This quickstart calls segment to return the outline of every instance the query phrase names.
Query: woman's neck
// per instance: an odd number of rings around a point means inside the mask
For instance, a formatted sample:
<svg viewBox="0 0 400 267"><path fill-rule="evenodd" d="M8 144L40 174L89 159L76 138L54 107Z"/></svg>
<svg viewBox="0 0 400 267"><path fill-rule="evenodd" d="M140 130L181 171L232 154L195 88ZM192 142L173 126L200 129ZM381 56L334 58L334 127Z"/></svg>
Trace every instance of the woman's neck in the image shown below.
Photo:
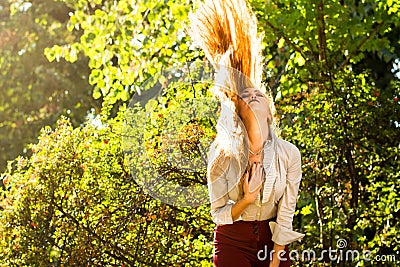
<svg viewBox="0 0 400 267"><path fill-rule="evenodd" d="M262 149L265 142L270 139L270 132L269 127L267 123L263 123L261 122L259 123L255 120L254 119L251 123L244 121L244 123L247 133L248 139L248 143L250 151L256 154Z"/></svg>

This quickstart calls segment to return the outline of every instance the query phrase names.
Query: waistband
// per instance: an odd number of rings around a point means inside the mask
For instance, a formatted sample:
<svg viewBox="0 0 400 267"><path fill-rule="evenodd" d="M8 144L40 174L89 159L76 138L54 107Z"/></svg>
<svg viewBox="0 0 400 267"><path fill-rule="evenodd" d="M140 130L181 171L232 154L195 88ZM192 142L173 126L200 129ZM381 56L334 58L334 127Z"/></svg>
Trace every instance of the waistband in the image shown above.
<svg viewBox="0 0 400 267"><path fill-rule="evenodd" d="M237 224L249 225L260 224L267 223L271 221L276 221L276 217L272 217L272 218L266 220L256 221L258 220L252 221L245 221L243 220L235 221L234 224L239 223Z"/></svg>
<svg viewBox="0 0 400 267"><path fill-rule="evenodd" d="M215 229L214 239L214 243L223 244L236 244L236 246L240 246L241 243L246 243L252 244L259 241L267 242L272 242L271 239L272 234L269 225L270 221L276 220L276 217L265 220L257 221L244 221L242 220L233 222L233 224L217 225Z"/></svg>

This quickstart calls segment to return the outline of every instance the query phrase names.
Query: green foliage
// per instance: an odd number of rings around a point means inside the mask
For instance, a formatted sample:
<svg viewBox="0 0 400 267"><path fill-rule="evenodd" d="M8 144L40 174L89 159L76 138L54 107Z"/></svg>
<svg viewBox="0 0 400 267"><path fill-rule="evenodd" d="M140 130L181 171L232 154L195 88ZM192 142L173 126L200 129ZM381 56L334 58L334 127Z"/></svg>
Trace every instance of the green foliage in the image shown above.
<svg viewBox="0 0 400 267"><path fill-rule="evenodd" d="M101 103L92 99L87 78L89 74L86 60L80 56L73 65L66 62L49 63L43 53L45 48L61 42L68 42L79 38L80 33L70 33L64 30L69 18L67 13L73 10L61 3L56 1L39 0L31 2L25 1L14 1L2 0L0 4L0 108L0 171L4 171L8 160L13 160L18 154L30 155L24 148L36 139L42 127L46 125L53 125L61 115L68 115L75 125L79 125L90 108L100 109Z"/></svg>
<svg viewBox="0 0 400 267"><path fill-rule="evenodd" d="M348 249L367 250L374 251L372 256L386 254L396 255L398 236L385 232L393 233L399 226L393 215L398 213L400 204L398 190L399 169L396 163L399 150L399 129L396 122L400 112L398 103L394 102L391 96L381 95L365 75L355 75L350 72L342 72L334 82L333 91L329 87L313 85L305 92L280 100L278 104L285 107L282 111L283 134L286 138L294 141L303 152L303 170L304 176L301 196L298 205L301 210L300 220L307 232L307 243L302 245L301 249L316 247L323 249L334 246L338 237L348 240ZM400 93L396 88L396 94Z"/></svg>
<svg viewBox="0 0 400 267"><path fill-rule="evenodd" d="M184 77L193 71L198 75L204 72L203 64L197 69L198 65L192 64L191 72L186 66L165 72L146 82L145 88L151 88L146 92L135 96L125 112L125 125L122 135L123 148L126 153L126 160L132 174L140 185L146 189L151 194L165 203L181 206L198 206L208 202L208 194L206 174L208 148L215 135L215 127L218 111L218 102L209 91L210 81L206 82L204 75L201 82L193 82L192 78Z"/></svg>
<svg viewBox="0 0 400 267"><path fill-rule="evenodd" d="M63 0L75 10L68 23L68 30L72 32L77 31L83 32L80 40L60 46L56 45L45 50L47 57L50 61L64 57L67 61L73 62L78 54L82 51L89 59L89 65L91 72L89 79L90 84L95 86L93 93L94 99L103 98L103 105L113 105L118 101L127 101L142 83L165 68L169 68L180 62L184 62L199 54L189 49L189 40L184 31L183 27L187 21L186 17L191 5L191 1L158 1L154 0L142 2L134 2L126 0L116 1L73 1Z"/></svg>
<svg viewBox="0 0 400 267"><path fill-rule="evenodd" d="M92 122L75 130L67 119L60 119L56 129L45 128L37 144L32 146L33 154L30 159L19 158L9 166L9 172L3 175L6 188L5 195L1 207L0 245L2 249L0 253L0 264L10 266L45 266L54 265L83 266L119 266L123 265L138 266L169 266L171 261L180 266L209 266L212 246L208 241L212 232L208 206L181 209L161 203L143 192L125 166L120 136L122 121L118 118L96 128Z"/></svg>
<svg viewBox="0 0 400 267"><path fill-rule="evenodd" d="M294 245L298 251L313 248L323 249L334 248L339 237L348 241L347 249L362 251L372 250L371 260L377 255L389 255L396 256L399 250L398 237L394 233L399 226L393 215L399 213L398 182L399 177L398 156L400 139L399 114L399 82L395 75L399 70L392 67L396 59L400 57L398 38L392 37L399 32L400 18L391 12L389 6L395 6L399 3L380 1L332 1L328 3L311 1L271 1L265 6L257 2L252 3L266 32L265 38L268 63L266 75L276 100L277 109L280 117L283 138L294 142L300 148L303 159L303 176L302 189L298 204L299 212L296 218L299 227L308 233L303 243ZM308 266L323 266L330 261L327 256L323 261L315 262L299 261ZM368 262L361 257L353 261L360 266L369 266L378 262ZM379 263L391 267L394 262ZM337 265L348 266L344 260Z"/></svg>

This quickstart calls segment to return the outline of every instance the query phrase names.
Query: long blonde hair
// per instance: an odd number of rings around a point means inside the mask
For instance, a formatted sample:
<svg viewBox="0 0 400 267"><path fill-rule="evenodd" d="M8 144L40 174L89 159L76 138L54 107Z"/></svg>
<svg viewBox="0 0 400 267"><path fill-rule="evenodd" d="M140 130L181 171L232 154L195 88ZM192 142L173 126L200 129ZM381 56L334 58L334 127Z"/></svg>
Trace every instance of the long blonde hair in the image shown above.
<svg viewBox="0 0 400 267"><path fill-rule="evenodd" d="M212 63L239 71L249 79L256 88L262 88L262 82L263 59L262 54L262 37L257 31L257 20L254 14L245 0L205 0L198 8L195 13L189 14L190 26L188 32L194 42L200 46L204 52L208 60ZM237 86L234 84L229 84L229 88L235 93L239 93Z"/></svg>
<svg viewBox="0 0 400 267"><path fill-rule="evenodd" d="M239 167L239 176L243 173L247 164L248 152L244 147L245 129L237 114L238 96L241 90L250 87L256 88L264 93L270 105L270 111L274 113L273 101L262 82L263 64L264 60L262 54L262 34L258 33L256 17L246 0L206 0L199 5L195 13L189 14L190 24L188 32L192 39L204 52L208 60L214 64L217 73L214 86L211 90L221 101L220 117L217 123L217 134L210 150L208 172L212 171L213 165L218 164L215 159L220 159L221 155L232 158Z"/></svg>

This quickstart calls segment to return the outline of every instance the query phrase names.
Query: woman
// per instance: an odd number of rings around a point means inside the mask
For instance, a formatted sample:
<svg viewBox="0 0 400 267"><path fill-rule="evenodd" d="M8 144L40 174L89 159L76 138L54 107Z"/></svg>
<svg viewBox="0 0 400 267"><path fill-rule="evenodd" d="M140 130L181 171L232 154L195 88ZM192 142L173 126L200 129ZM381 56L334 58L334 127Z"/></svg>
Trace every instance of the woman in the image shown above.
<svg viewBox="0 0 400 267"><path fill-rule="evenodd" d="M214 257L214 265L218 267L277 266L290 266L288 244L305 236L292 230L292 223L301 177L301 160L299 150L292 144L277 137L274 131L273 99L267 95L261 81L262 68L261 39L257 33L257 20L244 0L206 0L191 17L191 37L204 51L208 59L216 64L217 72L213 93L222 101L220 117L217 124L217 136L209 152L208 182L211 204L211 212L213 220L216 224L214 239L215 250Z"/></svg>
<svg viewBox="0 0 400 267"><path fill-rule="evenodd" d="M214 243L215 247L214 262L216 266L290 266L288 244L303 237L302 234L292 231L292 223L301 176L301 170L300 153L295 146L277 137L273 131L270 122L272 114L268 106L268 98L259 90L252 88L245 88L240 94L238 109L238 114L243 124L246 133L244 139L244 149L248 151L247 169L240 180L237 175L240 171L239 164L232 157L221 151L215 154L214 144L210 154L211 158L208 173L209 185L211 200L211 211L213 219L217 224Z"/></svg>

